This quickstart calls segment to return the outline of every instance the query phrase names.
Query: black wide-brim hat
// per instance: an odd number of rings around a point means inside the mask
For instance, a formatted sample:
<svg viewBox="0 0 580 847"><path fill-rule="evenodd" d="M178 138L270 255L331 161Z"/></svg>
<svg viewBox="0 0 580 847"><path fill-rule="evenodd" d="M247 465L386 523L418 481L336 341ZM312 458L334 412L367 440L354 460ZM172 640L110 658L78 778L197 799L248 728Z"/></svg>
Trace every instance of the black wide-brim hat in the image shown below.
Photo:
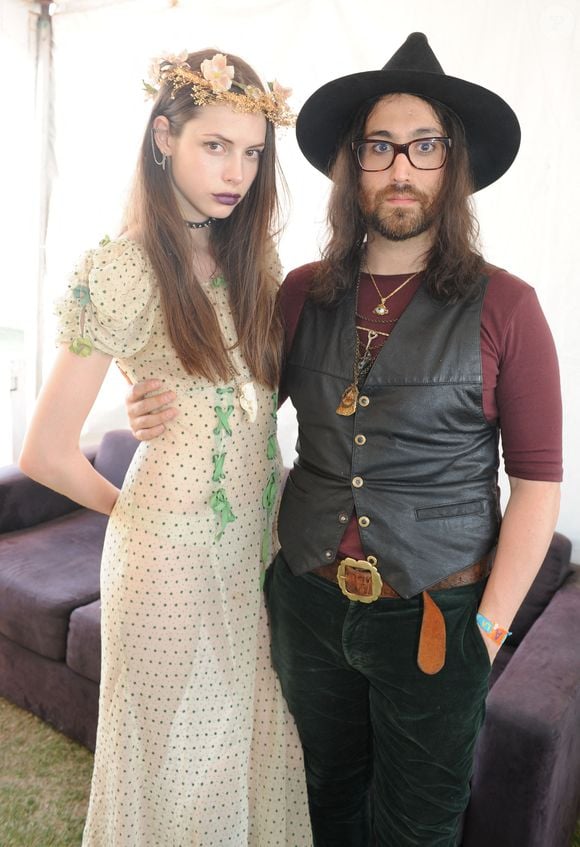
<svg viewBox="0 0 580 847"><path fill-rule="evenodd" d="M468 151L476 190L480 190L495 181L506 172L514 160L519 148L521 135L518 119L509 105L500 97L484 87L445 74L423 33L412 33L381 70L356 73L332 81L319 88L305 103L299 113L296 127L297 139L302 152L311 164L325 174L329 174L339 143L364 102L376 97L393 93L406 93L443 104L456 114L464 126Z"/></svg>

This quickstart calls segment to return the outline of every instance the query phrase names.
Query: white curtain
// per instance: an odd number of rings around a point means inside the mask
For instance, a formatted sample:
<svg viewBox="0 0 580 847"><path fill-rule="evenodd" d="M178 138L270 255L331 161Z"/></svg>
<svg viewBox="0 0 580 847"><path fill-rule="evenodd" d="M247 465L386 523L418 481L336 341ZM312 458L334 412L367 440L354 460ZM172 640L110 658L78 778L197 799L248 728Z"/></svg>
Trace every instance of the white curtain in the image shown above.
<svg viewBox="0 0 580 847"><path fill-rule="evenodd" d="M36 338L36 295L39 242L37 235L39 222L38 186L40 182L38 140L35 134L35 42L28 9L25 4L0 0L0 78L2 82L2 110L0 120L0 413L0 465L10 463L19 448L26 417L25 408L27 395L30 406L33 398Z"/></svg>
<svg viewBox="0 0 580 847"><path fill-rule="evenodd" d="M266 80L275 78L294 89L293 104L297 110L314 88L333 78L356 71L380 68L411 31L425 31L446 72L497 90L514 108L522 125L522 147L513 167L501 181L476 196L486 258L530 282L536 289L555 336L560 358L565 406L565 482L560 528L576 542L576 555L580 555L579 497L580 485L580 446L575 435L580 429L580 347L576 325L580 307L580 287L575 283L572 261L578 226L577 199L580 182L575 155L580 131L580 9L577 0L552 3L541 0L440 0L409 0L404 4L386 4L380 0L293 0L213 0L212 4L191 0L73 0L57 3L54 17L55 107L57 178L52 197L47 248L46 302L62 289L68 271L80 252L117 230L149 104L143 98L140 85L152 56L209 46L244 56ZM280 136L280 155L292 196L289 221L281 243L281 255L286 270L317 257L323 233L327 182L301 157L291 130ZM121 382L113 379L88 425L91 436L123 419ZM291 456L293 435L285 417L282 438L286 456ZM13 192L20 196L17 168L10 175ZM4 241L3 267L9 267L10 241ZM51 322L46 318L46 350L50 351ZM0 199L0 214L7 209L5 199ZM35 205L28 196L21 209Z"/></svg>

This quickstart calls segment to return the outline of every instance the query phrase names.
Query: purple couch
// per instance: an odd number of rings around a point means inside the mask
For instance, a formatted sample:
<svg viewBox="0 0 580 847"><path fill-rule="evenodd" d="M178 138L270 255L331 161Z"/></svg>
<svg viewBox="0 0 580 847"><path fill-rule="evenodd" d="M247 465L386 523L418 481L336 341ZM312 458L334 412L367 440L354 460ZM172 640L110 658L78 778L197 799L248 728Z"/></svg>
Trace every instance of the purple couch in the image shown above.
<svg viewBox="0 0 580 847"><path fill-rule="evenodd" d="M24 476L15 466L0 469L0 695L39 716L67 735L94 749L97 718L100 671L100 626L99 573L101 552L107 520L105 516L85 509ZM129 431L117 430L106 434L98 449L86 452L96 468L114 484L120 486L138 443Z"/></svg>
<svg viewBox="0 0 580 847"><path fill-rule="evenodd" d="M570 541L556 533L543 566L512 626L513 634L494 663L485 724L478 743L470 804L464 819L463 847L569 847L577 815L580 792L580 571L570 567ZM26 478L15 468L0 469L0 695L31 711L94 750L100 669L99 561L107 518L86 510ZM108 433L91 457L97 469L119 486L138 443L127 430Z"/></svg>
<svg viewBox="0 0 580 847"><path fill-rule="evenodd" d="M463 847L570 847L580 807L580 568L570 565L571 546L568 539L556 533L541 569L512 625L512 634L494 661L485 722L478 742L470 803L465 817Z"/></svg>

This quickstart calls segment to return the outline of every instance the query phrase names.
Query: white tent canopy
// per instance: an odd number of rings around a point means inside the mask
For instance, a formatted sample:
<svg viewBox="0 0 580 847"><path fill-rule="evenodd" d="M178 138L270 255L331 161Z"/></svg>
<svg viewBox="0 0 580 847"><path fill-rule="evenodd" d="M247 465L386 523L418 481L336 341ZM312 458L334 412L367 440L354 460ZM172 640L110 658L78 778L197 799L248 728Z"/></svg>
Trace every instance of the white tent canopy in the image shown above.
<svg viewBox="0 0 580 847"><path fill-rule="evenodd" d="M560 358L565 406L565 483L559 528L580 545L580 446L575 435L580 429L580 347L576 325L580 307L580 287L575 284L572 263L578 216L575 206L580 182L574 153L580 133L580 15L577 1L514 0L442 1L415 0L386 7L382 0L252 0L213 0L205 5L193 0L70 0L51 4L0 0L0 69L3 82L3 130L0 147L3 174L0 201L2 291L0 317L0 391L4 419L0 426L0 461L10 462L35 394L37 358L45 369L53 353L51 302L62 289L72 264L81 252L118 228L147 110L140 84L153 55L211 46L246 57L266 79L276 78L294 88L293 104L296 109L315 88L331 78L359 70L380 68L411 31L424 31L446 71L496 90L514 107L522 126L522 148L514 166L501 181L476 197L486 258L530 282L536 289L555 336ZM286 270L317 257L322 237L327 183L300 155L291 129L281 137L280 156L293 198L287 227L281 242L281 256ZM89 421L87 437L94 440L104 429L123 424L123 384L113 374ZM38 18L42 7L50 18L52 48L46 31L38 44ZM286 412L281 435L286 456L291 456L293 435ZM24 353L1 342L16 330L24 331ZM37 308L42 316L37 334Z"/></svg>

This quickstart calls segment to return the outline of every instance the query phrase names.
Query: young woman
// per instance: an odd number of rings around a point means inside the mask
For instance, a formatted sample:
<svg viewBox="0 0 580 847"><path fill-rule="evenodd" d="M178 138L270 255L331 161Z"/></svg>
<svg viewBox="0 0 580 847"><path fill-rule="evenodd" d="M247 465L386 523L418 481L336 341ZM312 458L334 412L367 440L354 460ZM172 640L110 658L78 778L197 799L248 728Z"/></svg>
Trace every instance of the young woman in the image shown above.
<svg viewBox="0 0 580 847"><path fill-rule="evenodd" d="M271 237L276 206L274 126L291 122L281 87L265 90L254 71L240 59L208 51L163 59L156 67L155 102L144 137L124 236L87 253L77 267L66 297L60 302L59 354L40 397L20 461L27 474L87 507L110 515L102 565L102 670L100 716L91 799L83 847L184 847L188 845L311 845L300 745L270 663L267 625L259 573L272 556L272 524L280 467L275 433L281 328L275 307L278 267ZM179 399L179 416L169 423L160 439L140 444L121 492L95 471L79 449L79 434L113 358L133 383L157 376Z"/></svg>

